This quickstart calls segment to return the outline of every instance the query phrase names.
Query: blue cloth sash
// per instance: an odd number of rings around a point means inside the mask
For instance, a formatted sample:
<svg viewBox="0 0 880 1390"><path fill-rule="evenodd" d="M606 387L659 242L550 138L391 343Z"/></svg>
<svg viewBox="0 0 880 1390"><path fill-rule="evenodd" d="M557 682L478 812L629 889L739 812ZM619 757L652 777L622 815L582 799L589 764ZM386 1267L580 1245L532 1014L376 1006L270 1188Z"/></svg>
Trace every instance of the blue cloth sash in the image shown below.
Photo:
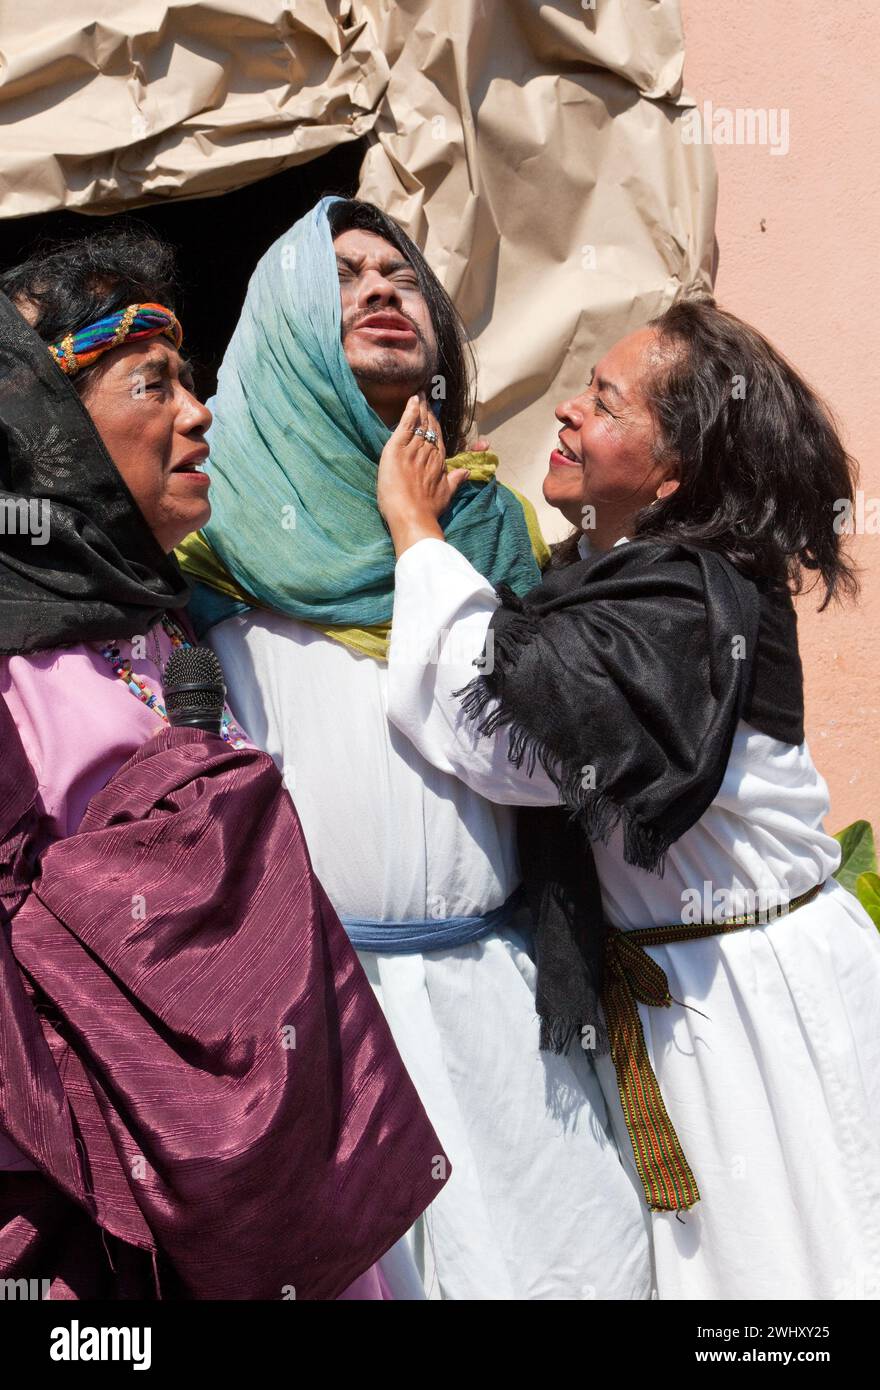
<svg viewBox="0 0 880 1390"><path fill-rule="evenodd" d="M341 916L341 920L354 947L359 950L388 954L403 954L447 950L476 941L496 930L512 924L514 916L525 901L523 889L519 887L504 903L486 913L475 916L431 919L425 920L385 921Z"/></svg>

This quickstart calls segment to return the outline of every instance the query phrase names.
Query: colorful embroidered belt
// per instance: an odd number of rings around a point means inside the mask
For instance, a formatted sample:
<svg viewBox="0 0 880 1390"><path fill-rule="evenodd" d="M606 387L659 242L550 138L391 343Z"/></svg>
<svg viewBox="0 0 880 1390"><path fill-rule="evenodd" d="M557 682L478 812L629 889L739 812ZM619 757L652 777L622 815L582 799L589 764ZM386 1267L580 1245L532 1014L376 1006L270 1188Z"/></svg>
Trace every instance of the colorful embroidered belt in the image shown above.
<svg viewBox="0 0 880 1390"><path fill-rule="evenodd" d="M609 926L606 937L605 974L602 1002L623 1111L637 1167L649 1208L658 1211L687 1210L700 1200L699 1189L668 1114L649 1057L637 1003L653 1007L669 1007L674 1003L665 973L643 948L711 937L767 923L794 910L815 898L825 885L821 883L771 912L746 914L715 923L677 924L625 931Z"/></svg>

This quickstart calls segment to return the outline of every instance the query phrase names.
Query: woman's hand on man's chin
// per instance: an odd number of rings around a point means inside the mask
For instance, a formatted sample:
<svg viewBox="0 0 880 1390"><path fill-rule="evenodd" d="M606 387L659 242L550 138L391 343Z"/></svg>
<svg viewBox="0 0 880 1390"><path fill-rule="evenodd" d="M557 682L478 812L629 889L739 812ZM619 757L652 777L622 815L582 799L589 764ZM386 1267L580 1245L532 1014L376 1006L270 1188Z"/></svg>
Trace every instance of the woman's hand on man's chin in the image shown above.
<svg viewBox="0 0 880 1390"><path fill-rule="evenodd" d="M426 538L445 539L438 518L446 511L459 487L468 475L465 469L447 473L445 448L439 424L422 395L410 397L397 427L385 446L380 460L377 482L377 503L390 533L398 556L420 540ZM424 434L432 430L437 442L425 439Z"/></svg>

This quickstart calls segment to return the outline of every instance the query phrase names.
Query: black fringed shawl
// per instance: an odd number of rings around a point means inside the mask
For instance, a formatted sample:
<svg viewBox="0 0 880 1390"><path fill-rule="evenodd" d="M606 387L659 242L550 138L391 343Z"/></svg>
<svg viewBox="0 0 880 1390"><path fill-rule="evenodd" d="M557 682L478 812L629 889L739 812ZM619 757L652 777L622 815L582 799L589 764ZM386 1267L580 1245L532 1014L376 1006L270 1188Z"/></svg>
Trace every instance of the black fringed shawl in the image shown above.
<svg viewBox="0 0 880 1390"><path fill-rule="evenodd" d="M795 746L803 741L803 693L794 608L788 591L748 580L718 553L687 544L646 538L630 541L594 558L549 573L523 600L506 589L491 623L482 673L461 692L464 710L484 735L508 726L510 761L531 771L539 760L560 791L561 808L520 809L520 855L526 890L537 926L538 998L542 1047L563 1052L584 1025L591 1024L603 1035L596 999L601 992L604 934L601 893L589 840L605 842L620 823L626 863L662 874L665 851L699 820L720 789L739 719L772 737Z"/></svg>

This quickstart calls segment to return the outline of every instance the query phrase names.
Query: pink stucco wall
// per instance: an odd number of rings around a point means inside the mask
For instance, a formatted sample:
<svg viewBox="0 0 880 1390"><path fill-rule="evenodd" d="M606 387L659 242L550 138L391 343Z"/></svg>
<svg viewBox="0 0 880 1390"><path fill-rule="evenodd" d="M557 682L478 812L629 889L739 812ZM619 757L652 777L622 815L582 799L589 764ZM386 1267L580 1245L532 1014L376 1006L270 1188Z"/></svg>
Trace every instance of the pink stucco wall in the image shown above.
<svg viewBox="0 0 880 1390"><path fill-rule="evenodd" d="M717 235L720 253L716 292L718 301L762 330L821 392L842 425L846 445L860 462L860 486L867 500L880 497L877 419L880 406L880 101L880 9L874 0L796 0L742 0L722 5L716 0L682 0L686 45L685 86L701 107L708 98L716 107L786 109L789 113L789 151L779 156L760 146L715 146L720 189ZM880 534L862 534L849 543L862 570L863 592L858 607L830 608L819 616L812 598L801 598L798 608L806 684L808 741L831 790L830 830L861 817L870 819L880 837Z"/></svg>

